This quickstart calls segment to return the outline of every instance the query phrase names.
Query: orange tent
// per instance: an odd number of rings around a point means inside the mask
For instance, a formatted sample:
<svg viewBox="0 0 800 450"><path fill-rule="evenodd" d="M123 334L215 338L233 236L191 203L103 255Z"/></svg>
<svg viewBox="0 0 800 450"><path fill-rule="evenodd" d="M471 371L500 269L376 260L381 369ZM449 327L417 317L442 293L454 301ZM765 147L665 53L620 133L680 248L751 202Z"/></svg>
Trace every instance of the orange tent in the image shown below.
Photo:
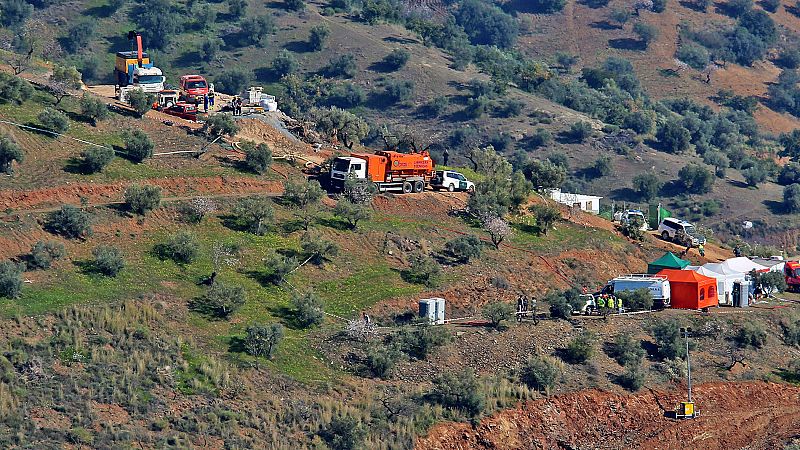
<svg viewBox="0 0 800 450"><path fill-rule="evenodd" d="M719 302L717 290L717 282L715 278L708 277L691 270L664 269L657 274L666 276L670 283L671 303L671 308L690 309L700 309L713 306L718 306Z"/></svg>

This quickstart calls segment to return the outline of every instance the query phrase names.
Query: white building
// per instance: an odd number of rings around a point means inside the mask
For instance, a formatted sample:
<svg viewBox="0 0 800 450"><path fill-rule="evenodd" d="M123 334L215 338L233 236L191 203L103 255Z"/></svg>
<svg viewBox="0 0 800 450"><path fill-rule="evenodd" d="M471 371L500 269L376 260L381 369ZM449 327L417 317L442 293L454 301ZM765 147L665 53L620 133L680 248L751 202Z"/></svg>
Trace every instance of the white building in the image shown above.
<svg viewBox="0 0 800 450"><path fill-rule="evenodd" d="M603 197L570 193L565 193L558 189L554 189L550 191L550 198L557 202L571 207L578 208L584 211L596 214L600 214L600 199Z"/></svg>

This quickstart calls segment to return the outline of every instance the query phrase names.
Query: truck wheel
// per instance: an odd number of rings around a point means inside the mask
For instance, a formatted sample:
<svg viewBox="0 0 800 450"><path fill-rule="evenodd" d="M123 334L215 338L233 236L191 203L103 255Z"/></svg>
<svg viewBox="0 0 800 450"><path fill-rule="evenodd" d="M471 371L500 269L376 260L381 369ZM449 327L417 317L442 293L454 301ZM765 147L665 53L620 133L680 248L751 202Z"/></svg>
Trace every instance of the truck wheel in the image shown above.
<svg viewBox="0 0 800 450"><path fill-rule="evenodd" d="M454 192L455 190L455 188L454 184L450 184L448 187L448 191L450 192Z"/></svg>
<svg viewBox="0 0 800 450"><path fill-rule="evenodd" d="M413 187L411 183L409 182L404 182L402 186L402 192L406 194L410 193L413 191Z"/></svg>
<svg viewBox="0 0 800 450"><path fill-rule="evenodd" d="M665 241L670 241L669 234L667 231L663 231L661 235L662 239Z"/></svg>
<svg viewBox="0 0 800 450"><path fill-rule="evenodd" d="M420 181L416 181L413 186L413 191L416 193L423 192L425 187L424 182Z"/></svg>

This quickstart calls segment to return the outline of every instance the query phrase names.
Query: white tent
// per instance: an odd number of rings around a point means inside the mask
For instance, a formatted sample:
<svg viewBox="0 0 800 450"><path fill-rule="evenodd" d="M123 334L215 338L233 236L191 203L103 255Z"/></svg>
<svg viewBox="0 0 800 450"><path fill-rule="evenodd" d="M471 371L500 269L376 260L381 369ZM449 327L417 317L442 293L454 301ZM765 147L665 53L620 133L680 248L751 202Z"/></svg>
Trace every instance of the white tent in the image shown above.
<svg viewBox="0 0 800 450"><path fill-rule="evenodd" d="M733 291L735 283L745 281L748 272L739 272L735 271L729 266L724 263L708 263L702 266L688 266L686 269L695 271L703 275L717 279L717 287L720 305L733 305Z"/></svg>
<svg viewBox="0 0 800 450"><path fill-rule="evenodd" d="M730 258L719 264L732 272L741 273L747 273L753 270L760 271L764 270L768 270L769 268L763 265L754 262L748 258L744 257L737 257L735 258Z"/></svg>

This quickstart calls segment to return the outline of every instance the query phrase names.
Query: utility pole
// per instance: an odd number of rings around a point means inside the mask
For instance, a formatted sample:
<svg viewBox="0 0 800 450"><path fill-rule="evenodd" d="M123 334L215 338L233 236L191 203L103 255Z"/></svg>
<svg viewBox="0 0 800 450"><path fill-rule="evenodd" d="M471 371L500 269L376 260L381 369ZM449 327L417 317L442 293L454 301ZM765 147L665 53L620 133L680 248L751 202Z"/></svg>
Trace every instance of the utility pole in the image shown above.
<svg viewBox="0 0 800 450"><path fill-rule="evenodd" d="M698 416L692 397L691 365L690 361L689 344L689 336L692 330L688 328L680 328L680 332L685 339L686 343L687 382L687 386L688 396L687 401L681 402L676 411L675 417L681 419L694 418Z"/></svg>
<svg viewBox="0 0 800 450"><path fill-rule="evenodd" d="M682 330L684 334L686 345L686 351L687 373L688 397L688 402L692 402L692 392L691 369L689 347L689 334L692 330L689 328L683 328Z"/></svg>

